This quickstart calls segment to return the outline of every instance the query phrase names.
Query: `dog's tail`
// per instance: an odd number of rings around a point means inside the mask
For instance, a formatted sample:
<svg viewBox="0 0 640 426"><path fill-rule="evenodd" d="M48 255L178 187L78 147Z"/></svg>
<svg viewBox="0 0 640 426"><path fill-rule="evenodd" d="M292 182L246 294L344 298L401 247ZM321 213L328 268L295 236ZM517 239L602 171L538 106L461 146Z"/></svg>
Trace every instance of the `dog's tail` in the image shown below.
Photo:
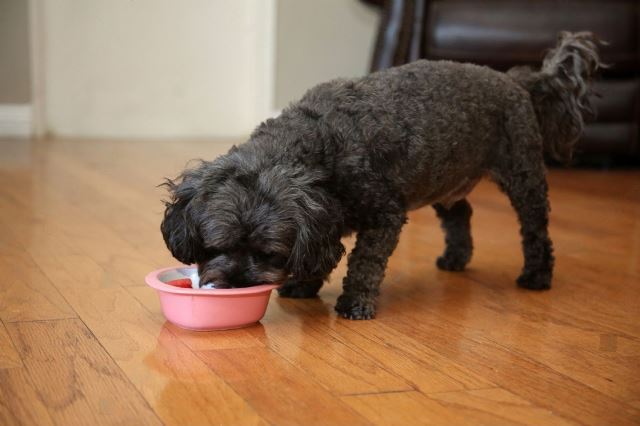
<svg viewBox="0 0 640 426"><path fill-rule="evenodd" d="M603 67L598 54L598 45L603 44L591 32L560 32L557 45L545 55L541 69L537 72L527 67L516 67L509 70L508 74L529 91L543 138L545 153L555 160L565 163L570 162L575 145L583 130L584 125L583 112L594 113L590 100L593 79L598 68Z"/></svg>

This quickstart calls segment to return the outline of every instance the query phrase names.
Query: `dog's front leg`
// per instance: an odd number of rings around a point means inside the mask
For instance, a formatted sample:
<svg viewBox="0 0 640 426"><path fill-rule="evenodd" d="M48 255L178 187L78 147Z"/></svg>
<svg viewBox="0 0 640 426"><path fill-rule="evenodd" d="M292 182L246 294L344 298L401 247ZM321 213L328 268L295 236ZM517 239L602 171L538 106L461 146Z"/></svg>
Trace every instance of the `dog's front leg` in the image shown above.
<svg viewBox="0 0 640 426"><path fill-rule="evenodd" d="M287 280L283 286L278 289L279 296L289 298L311 298L315 297L322 286L326 278L320 277L322 278L313 278L305 280L300 280L293 278Z"/></svg>
<svg viewBox="0 0 640 426"><path fill-rule="evenodd" d="M342 316L349 319L372 319L375 315L376 301L389 257L396 247L402 226L405 221L405 216L395 218L383 227L358 231L356 244L348 259L348 271L343 283L343 293L338 299L335 309Z"/></svg>

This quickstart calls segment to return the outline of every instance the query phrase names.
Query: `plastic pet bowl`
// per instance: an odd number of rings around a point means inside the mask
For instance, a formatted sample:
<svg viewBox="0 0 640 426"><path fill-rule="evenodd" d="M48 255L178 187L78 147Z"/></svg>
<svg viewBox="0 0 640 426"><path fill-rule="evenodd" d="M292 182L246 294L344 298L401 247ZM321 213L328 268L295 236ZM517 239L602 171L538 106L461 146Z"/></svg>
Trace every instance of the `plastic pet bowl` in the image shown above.
<svg viewBox="0 0 640 426"><path fill-rule="evenodd" d="M220 330L244 327L257 322L264 316L269 300L271 291L280 286L276 284L265 284L244 288L222 289L198 289L198 276L196 267L181 266L160 269L149 273L145 278L146 283L158 292L162 310L167 320L182 328L200 331ZM172 281L185 279L192 279L195 288L182 288L168 283Z"/></svg>

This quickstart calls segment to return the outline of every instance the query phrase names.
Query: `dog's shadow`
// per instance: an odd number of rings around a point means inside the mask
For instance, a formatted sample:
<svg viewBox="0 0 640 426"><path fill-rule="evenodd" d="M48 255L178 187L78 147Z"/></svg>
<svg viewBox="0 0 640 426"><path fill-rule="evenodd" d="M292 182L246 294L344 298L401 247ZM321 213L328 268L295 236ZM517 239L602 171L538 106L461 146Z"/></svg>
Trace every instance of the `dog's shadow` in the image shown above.
<svg viewBox="0 0 640 426"><path fill-rule="evenodd" d="M381 287L381 292L377 302L377 309L378 315L385 315L389 313L420 314L429 310L438 311L452 307L458 310L466 310L474 292L481 290L478 283L474 283L466 277L464 273L453 273L440 271L435 269L431 271L426 268L421 268L419 272L393 270L388 273ZM302 327L308 324L316 324L324 319L331 321L339 318L334 309L335 304L337 299L342 292L341 277L335 277L324 286L316 297L305 299L292 299L273 296L267 316L267 322L275 322L295 320L300 322Z"/></svg>
<svg viewBox="0 0 640 426"><path fill-rule="evenodd" d="M290 319L292 317L298 318L303 324L308 321L317 321L318 318L327 317L333 313L333 303L335 303L335 299L331 300L333 296L334 292L328 292L323 288L318 296L310 298L298 299L287 298L276 296L272 301L280 312Z"/></svg>
<svg viewBox="0 0 640 426"><path fill-rule="evenodd" d="M462 313L467 312L474 293L479 290L475 288L478 284L466 278L465 272L459 273L444 272L435 268L431 269L426 267L416 271L392 270L385 279L378 302L378 314L391 313L395 315L399 314L418 315L428 315L432 313L440 313L452 309Z"/></svg>

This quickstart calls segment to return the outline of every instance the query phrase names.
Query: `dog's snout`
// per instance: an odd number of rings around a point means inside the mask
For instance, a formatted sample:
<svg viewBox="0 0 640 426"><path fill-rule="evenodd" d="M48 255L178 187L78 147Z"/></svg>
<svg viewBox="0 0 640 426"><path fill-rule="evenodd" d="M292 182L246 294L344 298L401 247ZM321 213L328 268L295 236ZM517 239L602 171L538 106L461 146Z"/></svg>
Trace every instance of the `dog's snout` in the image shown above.
<svg viewBox="0 0 640 426"><path fill-rule="evenodd" d="M221 269L227 283L234 287L245 287L249 285L250 281L247 276L246 272L246 268L242 261L235 260L231 260Z"/></svg>

